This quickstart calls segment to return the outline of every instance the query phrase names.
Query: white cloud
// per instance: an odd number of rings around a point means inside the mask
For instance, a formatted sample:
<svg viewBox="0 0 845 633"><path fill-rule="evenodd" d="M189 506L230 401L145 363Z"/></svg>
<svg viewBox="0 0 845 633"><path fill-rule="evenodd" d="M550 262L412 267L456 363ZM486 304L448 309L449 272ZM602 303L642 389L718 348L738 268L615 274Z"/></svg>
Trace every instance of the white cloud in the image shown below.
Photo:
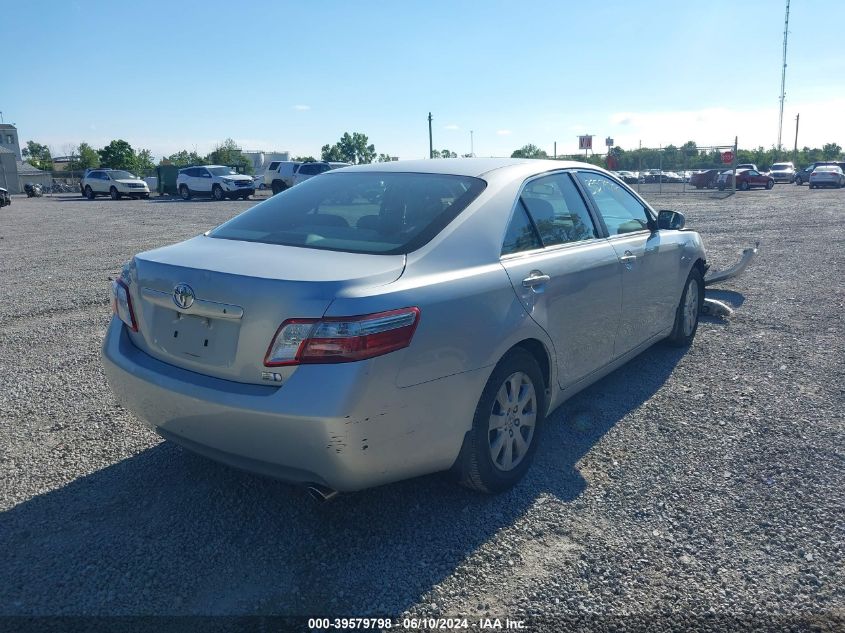
<svg viewBox="0 0 845 633"><path fill-rule="evenodd" d="M454 124L451 124L444 126L444 129L449 130L459 130L460 128L458 125Z"/></svg>
<svg viewBox="0 0 845 633"><path fill-rule="evenodd" d="M292 105L292 109L299 111L307 111L311 109L311 105L298 104L293 106Z"/></svg>
<svg viewBox="0 0 845 633"><path fill-rule="evenodd" d="M500 136L507 136L511 134L511 130L505 129L499 129L501 130L497 130L496 134Z"/></svg>

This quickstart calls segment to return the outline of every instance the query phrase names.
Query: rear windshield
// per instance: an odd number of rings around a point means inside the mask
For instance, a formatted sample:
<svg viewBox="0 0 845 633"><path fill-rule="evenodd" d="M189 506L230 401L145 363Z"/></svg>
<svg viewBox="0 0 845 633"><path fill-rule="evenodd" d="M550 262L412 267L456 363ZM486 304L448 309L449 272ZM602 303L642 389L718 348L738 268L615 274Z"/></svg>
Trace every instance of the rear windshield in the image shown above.
<svg viewBox="0 0 845 633"><path fill-rule="evenodd" d="M792 167L790 164L775 164L773 165L772 166L772 170L784 170L788 169Z"/></svg>
<svg viewBox="0 0 845 633"><path fill-rule="evenodd" d="M403 254L416 250L434 237L483 191L487 183L480 179L454 175L384 172L361 172L345 173L340 170L312 178L281 193L237 216L209 233L210 237L329 250L381 254Z"/></svg>

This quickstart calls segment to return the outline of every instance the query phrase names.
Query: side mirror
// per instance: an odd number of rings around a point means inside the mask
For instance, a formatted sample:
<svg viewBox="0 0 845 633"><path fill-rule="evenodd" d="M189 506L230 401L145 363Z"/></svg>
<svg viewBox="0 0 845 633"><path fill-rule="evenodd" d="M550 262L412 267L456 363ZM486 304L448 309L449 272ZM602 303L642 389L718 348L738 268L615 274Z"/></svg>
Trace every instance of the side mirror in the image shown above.
<svg viewBox="0 0 845 633"><path fill-rule="evenodd" d="M682 213L669 210L660 210L658 213L658 219L657 224L659 230L682 230L685 225L685 217Z"/></svg>

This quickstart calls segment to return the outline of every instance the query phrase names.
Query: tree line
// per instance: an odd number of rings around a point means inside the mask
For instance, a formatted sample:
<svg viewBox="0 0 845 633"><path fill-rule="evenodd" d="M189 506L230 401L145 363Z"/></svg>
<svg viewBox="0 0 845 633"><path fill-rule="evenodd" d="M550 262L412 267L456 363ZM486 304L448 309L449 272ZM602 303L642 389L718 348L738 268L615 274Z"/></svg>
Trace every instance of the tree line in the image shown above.
<svg viewBox="0 0 845 633"><path fill-rule="evenodd" d="M665 170L714 168L722 165L722 150L699 149L694 141L689 141L679 147L670 144L662 149L650 148L640 148L632 150L625 150L618 146L610 149L609 155L615 158L614 169L634 171L642 169L660 167ZM803 147L795 154L790 151L779 151L775 148L737 149L736 163L752 163L762 170L768 170L773 163L790 161L794 162L796 167L805 166L818 161L845 160L842 147L835 143L826 143L820 148ZM581 161L604 167L608 165L608 155L594 154L587 156L577 155L558 155L556 159ZM543 150L531 143L516 150L510 155L514 158L552 158Z"/></svg>

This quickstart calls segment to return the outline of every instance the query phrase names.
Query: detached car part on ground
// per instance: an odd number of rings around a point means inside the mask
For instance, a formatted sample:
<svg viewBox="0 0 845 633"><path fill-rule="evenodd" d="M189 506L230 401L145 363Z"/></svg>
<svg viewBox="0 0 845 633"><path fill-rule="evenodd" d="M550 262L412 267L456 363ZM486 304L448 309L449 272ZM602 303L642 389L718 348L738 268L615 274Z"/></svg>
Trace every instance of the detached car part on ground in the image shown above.
<svg viewBox="0 0 845 633"><path fill-rule="evenodd" d="M654 210L633 191L599 168L581 163L516 159L449 159L364 165L329 172L279 194L199 237L134 256L113 284L114 315L103 345L104 368L117 399L162 436L223 463L314 487L322 497L449 469L466 485L485 492L499 492L515 484L529 468L548 412L658 341L689 346L696 332L704 298L705 255L699 234L685 229L682 214Z"/></svg>

